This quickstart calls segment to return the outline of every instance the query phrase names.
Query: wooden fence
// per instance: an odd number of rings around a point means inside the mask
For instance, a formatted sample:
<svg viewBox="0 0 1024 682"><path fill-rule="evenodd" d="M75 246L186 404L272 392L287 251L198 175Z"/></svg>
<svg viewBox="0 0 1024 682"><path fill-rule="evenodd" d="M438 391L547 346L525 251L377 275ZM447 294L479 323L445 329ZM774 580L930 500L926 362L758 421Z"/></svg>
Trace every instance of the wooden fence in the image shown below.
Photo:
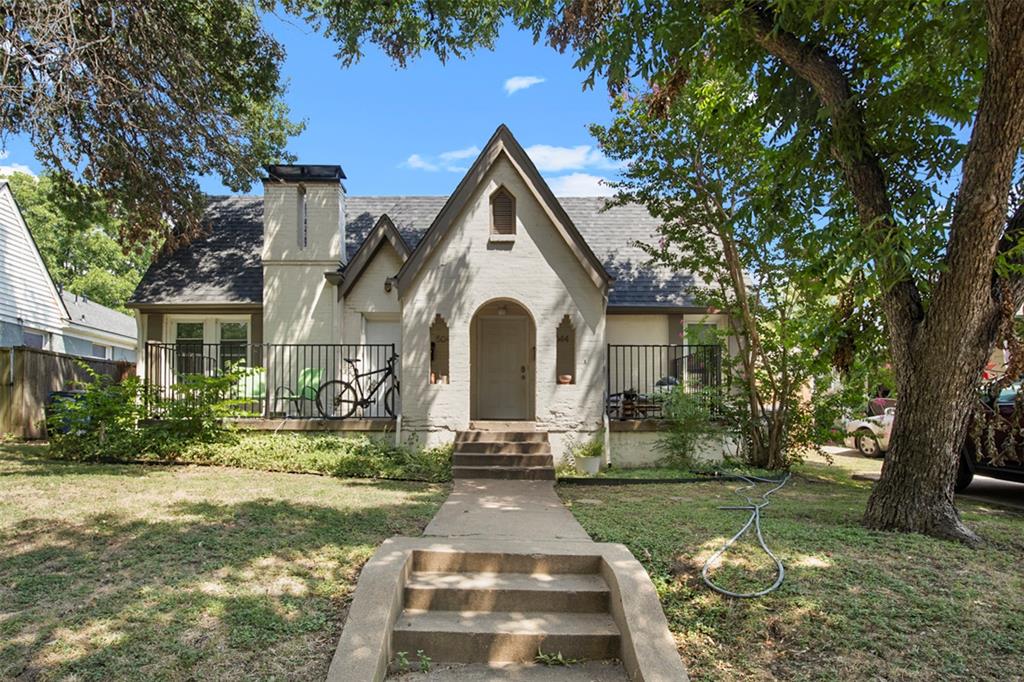
<svg viewBox="0 0 1024 682"><path fill-rule="evenodd" d="M136 372L134 363L120 362L78 357L65 354L22 347L12 348L0 348L0 433L26 439L40 439L46 437L45 422L45 409L51 392L75 389L74 382L88 380L88 375L79 363L84 363L100 374L119 380Z"/></svg>

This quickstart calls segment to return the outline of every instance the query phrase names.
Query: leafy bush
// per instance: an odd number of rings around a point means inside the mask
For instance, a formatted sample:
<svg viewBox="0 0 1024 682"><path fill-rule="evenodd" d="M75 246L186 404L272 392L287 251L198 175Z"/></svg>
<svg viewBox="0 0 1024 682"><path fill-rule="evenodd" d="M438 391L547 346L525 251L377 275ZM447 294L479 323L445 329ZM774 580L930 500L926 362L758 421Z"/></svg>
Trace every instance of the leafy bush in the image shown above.
<svg viewBox="0 0 1024 682"><path fill-rule="evenodd" d="M82 395L55 403L51 423L51 455L79 461L123 461L190 462L271 471L321 474L330 476L446 481L451 479L452 446L421 449L411 442L397 446L387 440L362 435L346 437L329 434L298 434L240 433L223 420L235 414L240 400L228 398L247 371L237 366L218 376L188 375L170 390L171 399L162 399L133 375L118 383L87 368L91 380L81 383ZM146 419L149 414L159 415L159 419Z"/></svg>
<svg viewBox="0 0 1024 682"><path fill-rule="evenodd" d="M661 465L676 468L690 468L694 465L697 446L703 437L722 431L712 421L712 408L715 404L716 395L710 392L688 393L683 385L677 385L664 399L662 410L668 428L660 434L655 446L656 450L663 453L659 461Z"/></svg>
<svg viewBox="0 0 1024 682"><path fill-rule="evenodd" d="M76 384L83 392L73 399L61 399L54 403L49 424L52 453L63 458L84 461L104 459L123 460L154 456L162 458L172 457L190 444L231 439L231 431L222 418L231 414L237 401L226 397L246 371L235 366L217 376L187 375L171 388L172 398L162 398L136 376L130 376L118 383L82 364L90 379ZM160 419L146 420L149 414L159 415Z"/></svg>

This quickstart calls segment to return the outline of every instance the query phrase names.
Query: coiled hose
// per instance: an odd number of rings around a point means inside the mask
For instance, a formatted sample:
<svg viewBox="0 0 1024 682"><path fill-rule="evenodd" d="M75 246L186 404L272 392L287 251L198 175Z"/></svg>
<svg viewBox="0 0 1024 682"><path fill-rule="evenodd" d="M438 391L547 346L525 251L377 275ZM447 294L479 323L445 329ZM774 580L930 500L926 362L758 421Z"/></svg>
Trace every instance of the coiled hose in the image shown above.
<svg viewBox="0 0 1024 682"><path fill-rule="evenodd" d="M737 474L738 478L746 481L747 485L737 488L734 492L746 500L747 505L726 506L718 507L722 510L745 510L750 512L750 516L742 528L705 562L701 572L704 583L714 591L727 596L737 598L754 598L764 596L778 589L784 581L785 571L783 563L768 547L763 536L760 521L761 510L770 504L769 496L784 487L790 478L790 472L781 479L771 479ZM727 552L730 547L749 530L752 525L755 530L757 539L762 549L774 562L777 568L777 578L770 587L756 592L744 593L733 592L716 585L708 576L709 568ZM756 503L743 492L755 488L757 483L773 483L777 485L763 494L761 502Z"/></svg>

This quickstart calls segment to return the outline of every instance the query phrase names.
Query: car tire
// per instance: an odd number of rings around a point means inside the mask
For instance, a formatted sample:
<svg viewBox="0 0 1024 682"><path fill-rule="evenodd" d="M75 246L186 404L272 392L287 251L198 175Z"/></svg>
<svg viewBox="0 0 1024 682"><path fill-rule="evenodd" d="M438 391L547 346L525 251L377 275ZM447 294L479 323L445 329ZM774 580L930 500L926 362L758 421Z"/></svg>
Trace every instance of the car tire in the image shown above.
<svg viewBox="0 0 1024 682"><path fill-rule="evenodd" d="M963 492L973 482L974 473L970 466L962 454L958 461L958 467L954 487L954 491L958 493Z"/></svg>
<svg viewBox="0 0 1024 682"><path fill-rule="evenodd" d="M882 457L884 454L878 441L874 433L867 429L859 429L855 435L855 444L858 451L865 457L872 459Z"/></svg>

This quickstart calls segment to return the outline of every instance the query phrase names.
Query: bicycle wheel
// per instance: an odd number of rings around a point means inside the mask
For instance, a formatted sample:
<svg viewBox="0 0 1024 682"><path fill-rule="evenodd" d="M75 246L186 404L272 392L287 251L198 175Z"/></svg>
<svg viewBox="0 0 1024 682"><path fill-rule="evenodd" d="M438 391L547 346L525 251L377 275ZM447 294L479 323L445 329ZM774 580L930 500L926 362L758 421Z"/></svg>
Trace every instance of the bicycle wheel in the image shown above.
<svg viewBox="0 0 1024 682"><path fill-rule="evenodd" d="M358 395L355 388L350 383L339 380L325 382L317 391L316 400L318 410L321 416L328 419L334 418L338 419L351 417L354 413L359 404Z"/></svg>
<svg viewBox="0 0 1024 682"><path fill-rule="evenodd" d="M389 387L384 395L384 410L388 417L396 417L396 412L395 410L397 398L399 397L399 391L397 386Z"/></svg>

